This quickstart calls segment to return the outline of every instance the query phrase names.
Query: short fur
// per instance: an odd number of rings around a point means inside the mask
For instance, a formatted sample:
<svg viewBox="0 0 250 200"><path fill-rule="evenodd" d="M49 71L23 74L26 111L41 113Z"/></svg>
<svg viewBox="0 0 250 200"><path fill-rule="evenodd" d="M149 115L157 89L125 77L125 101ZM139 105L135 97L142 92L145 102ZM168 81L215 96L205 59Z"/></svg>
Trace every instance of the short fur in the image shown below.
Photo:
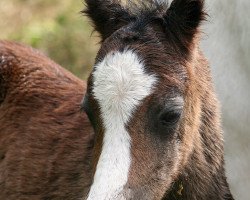
<svg viewBox="0 0 250 200"><path fill-rule="evenodd" d="M204 18L204 2L200 0L174 0L170 7L160 1L141 1L137 4L131 3L124 7L119 0L86 0L87 8L86 12L94 23L97 31L101 34L103 43L96 60L98 64L109 53L115 51L123 52L127 49L133 50L145 64L145 73L156 75L158 81L154 93L142 100L142 104L134 111L126 127L131 139L132 161L128 182L124 189L124 195L126 199L171 200L179 199L186 200L233 200L225 177L222 132L220 125L220 115L218 103L214 92L208 63L199 49L199 26ZM84 109L86 109L96 133L94 151L92 151L92 129L84 113L79 113L80 103L85 87L83 83L38 52L24 46L6 42L0 42L0 49L0 199L14 200L19 199L72 199L86 198L91 184L92 170L94 174L101 152L105 130L101 116L100 107L93 95L93 74L90 75ZM159 128L157 114L176 105L182 109L182 115L176 127L170 129ZM94 160L90 166L90 157Z"/></svg>
<svg viewBox="0 0 250 200"><path fill-rule="evenodd" d="M92 150L92 142L93 132L88 120L84 112L80 111L82 97L86 88L85 83L74 76L37 51L25 46L9 42L1 41L0 44L0 152L0 200L36 200L40 199L67 200L74 200L79 199L87 193L91 180L91 176L89 164Z"/></svg>
<svg viewBox="0 0 250 200"><path fill-rule="evenodd" d="M223 140L221 127L219 106L214 91L208 64L199 48L199 39L200 35L199 26L205 18L204 0L174 0L169 7L161 1L141 1L137 4L127 4L133 6L118 6L122 2L109 0L111 1L91 1L91 6L88 6L90 1L86 1L88 9L85 11L94 23L97 31L112 25L112 31L107 34L100 31L102 38L102 45L96 59L97 63L101 62L108 53L118 51L123 52L127 49L135 51L140 58L145 64L146 73L155 75L158 80L154 93L142 101L142 105L136 108L127 128L131 138L132 162L129 179L123 193L128 199L134 199L157 200L161 199L170 200L178 199L187 200L208 200L212 199L229 200L233 199L229 189L224 170ZM171 129L159 128L158 123L157 113L163 109L172 107L172 99L179 99L183 99L183 106L182 115L177 126ZM91 74L88 84L89 105L98 109L98 102L93 96L93 78ZM123 21L117 24L109 20L105 20L99 23L99 19L104 19L102 13L113 16L115 12L124 14L115 21ZM99 130L104 129L99 110L92 114L94 119L98 119L99 123L95 124L98 141ZM93 3L96 8L100 7L103 11L98 16L94 14ZM99 145L94 147L99 154L101 146ZM174 100L174 104L181 106L180 101Z"/></svg>

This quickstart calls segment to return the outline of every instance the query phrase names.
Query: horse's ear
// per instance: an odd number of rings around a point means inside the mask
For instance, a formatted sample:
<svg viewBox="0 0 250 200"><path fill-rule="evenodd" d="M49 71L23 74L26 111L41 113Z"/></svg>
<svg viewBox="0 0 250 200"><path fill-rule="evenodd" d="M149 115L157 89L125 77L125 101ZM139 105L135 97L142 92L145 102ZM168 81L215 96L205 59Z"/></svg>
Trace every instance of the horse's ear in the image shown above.
<svg viewBox="0 0 250 200"><path fill-rule="evenodd" d="M164 16L164 20L167 31L173 38L177 39L184 48L188 49L195 35L198 31L198 28L202 21L206 19L206 14L204 10L204 0L173 0L169 8L166 12Z"/></svg>
<svg viewBox="0 0 250 200"><path fill-rule="evenodd" d="M85 0L86 5L86 9L81 12L85 14L92 20L95 30L99 32L101 34L102 40L104 40L108 37L114 32L126 24L129 19L129 13L122 5L121 1L119 0Z"/></svg>

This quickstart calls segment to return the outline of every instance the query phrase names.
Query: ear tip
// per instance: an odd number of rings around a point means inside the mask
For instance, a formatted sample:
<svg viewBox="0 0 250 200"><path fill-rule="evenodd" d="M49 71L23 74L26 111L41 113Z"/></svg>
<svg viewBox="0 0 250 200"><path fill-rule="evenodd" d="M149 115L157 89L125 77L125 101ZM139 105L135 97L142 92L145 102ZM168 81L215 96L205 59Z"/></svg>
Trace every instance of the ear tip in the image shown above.
<svg viewBox="0 0 250 200"><path fill-rule="evenodd" d="M130 18L130 14L127 9L123 6L122 1L123 0L84 0L85 8L80 12L85 16L86 16L91 20L94 30L96 30L100 35L102 40L106 39L109 36L114 32L127 23L129 18ZM128 1L130 0L125 0Z"/></svg>
<svg viewBox="0 0 250 200"><path fill-rule="evenodd" d="M178 7L182 7L182 6L186 7L188 5L198 5L202 8L204 8L205 4L205 0L173 0L171 4L171 6Z"/></svg>
<svg viewBox="0 0 250 200"><path fill-rule="evenodd" d="M192 42L196 35L200 33L199 28L202 22L206 20L208 15L207 14L205 10L205 0L173 0L169 8L166 12L164 16L165 25L168 30L170 30L171 31L167 31L170 36L176 39L185 51L189 51L190 46Z"/></svg>
<svg viewBox="0 0 250 200"><path fill-rule="evenodd" d="M199 20L202 21L206 21L208 16L208 14L205 9L205 0L195 0L199 2L199 8L200 16Z"/></svg>
<svg viewBox="0 0 250 200"><path fill-rule="evenodd" d="M188 20L186 21L202 21L206 20L207 16L208 16L205 10L205 0L174 0L171 5L169 9L170 10L174 11L177 15L182 16Z"/></svg>

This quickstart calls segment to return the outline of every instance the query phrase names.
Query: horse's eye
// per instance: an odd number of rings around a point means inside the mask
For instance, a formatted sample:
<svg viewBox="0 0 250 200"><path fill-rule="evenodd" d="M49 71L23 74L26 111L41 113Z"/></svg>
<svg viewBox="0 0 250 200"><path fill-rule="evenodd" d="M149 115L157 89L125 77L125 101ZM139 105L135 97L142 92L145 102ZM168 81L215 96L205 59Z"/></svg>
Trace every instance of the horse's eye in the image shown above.
<svg viewBox="0 0 250 200"><path fill-rule="evenodd" d="M94 113L90 104L89 97L89 96L90 95L86 94L83 101L82 105L82 109L87 115L93 127L95 126L95 121L93 113Z"/></svg>
<svg viewBox="0 0 250 200"><path fill-rule="evenodd" d="M164 110L160 113L159 118L161 124L168 127L172 127L177 124L177 123L179 120L181 116L181 111L180 109L170 110L166 109Z"/></svg>
<svg viewBox="0 0 250 200"><path fill-rule="evenodd" d="M88 110L89 112L88 106L89 102L88 104L88 96L87 93L84 97L83 101L82 102L81 107L82 111L86 112L87 116L88 114Z"/></svg>

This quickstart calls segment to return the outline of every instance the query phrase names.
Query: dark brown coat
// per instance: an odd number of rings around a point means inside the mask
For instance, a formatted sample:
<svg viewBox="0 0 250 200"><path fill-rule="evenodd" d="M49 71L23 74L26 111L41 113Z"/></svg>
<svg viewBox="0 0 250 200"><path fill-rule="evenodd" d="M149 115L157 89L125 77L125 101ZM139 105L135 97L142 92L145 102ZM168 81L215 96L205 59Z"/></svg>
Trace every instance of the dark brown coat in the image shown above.
<svg viewBox="0 0 250 200"><path fill-rule="evenodd" d="M156 91L134 114L134 120L127 126L133 140L133 153L134 157L128 187L134 184L135 194L127 199L204 200L233 200L225 175L224 165L223 144L219 107L214 91L207 61L199 50L199 26L205 15L203 0L175 0L167 11L145 6L144 10L138 7L129 13L119 4L120 0L101 1L85 0L89 8L85 11L94 22L96 30L100 32L103 41L101 50L96 58L98 63L107 53L113 50L121 50L129 46L137 51L144 60L148 71L158 75L161 81L158 86ZM57 65L34 50L13 43L1 42L0 47L0 174L0 200L11 199L60 199L71 200L85 197L91 183L89 162L92 154L92 130L85 114L80 112L80 103L85 92L84 84ZM150 105L159 104L161 99L169 93L171 87L176 86L185 98L183 113L183 117L175 130L166 137L166 129L159 135L159 130L143 125L156 119L150 115ZM99 133L95 145L97 150L93 157L97 163L103 137L101 123L94 123ZM94 118L99 119L98 107L91 94L92 81L90 76L89 83L89 101L97 107L89 106L93 112ZM171 182L167 185L159 184L158 174L164 174L165 182ZM179 144L178 155L173 145ZM177 168L173 171L173 163L178 162ZM147 2L155 3L157 1L149 0ZM151 198L150 193L156 195ZM150 167L156 164L156 168Z"/></svg>
<svg viewBox="0 0 250 200"><path fill-rule="evenodd" d="M81 111L81 102L86 88L86 84L59 66L37 51L21 45L13 43L1 41L0 44L0 200L33 200L40 199L75 200L84 196L90 183L89 160L91 153L93 132L85 113Z"/></svg>
<svg viewBox="0 0 250 200"><path fill-rule="evenodd" d="M130 1L108 0L86 0L87 8L84 12L92 20L95 30L99 32L102 40L101 47L96 59L97 63L102 61L104 57L112 52L122 52L127 49L135 52L145 65L145 71L156 76L159 80L153 91L133 113L127 129L132 141L131 156L132 164L127 184L121 193L125 195L129 192L128 199L160 200L158 199L172 200L233 200L226 178L224 166L224 148L220 117L220 110L213 86L209 64L200 50L199 46L200 40L200 26L206 17L205 0L173 0L170 6L160 2L166 1L146 0ZM184 101L184 106L181 117L174 123L174 127L160 126L159 116L165 108L170 109L175 106L167 105L170 95L182 97ZM89 107L98 107L98 103L93 94L94 82L91 74L88 84ZM96 127L96 141L103 140L103 123L93 123ZM96 121L100 121L100 112L92 112ZM100 153L101 146L99 141L94 148ZM123 6L120 2L127 2L127 6ZM168 116L166 122L172 121Z"/></svg>

